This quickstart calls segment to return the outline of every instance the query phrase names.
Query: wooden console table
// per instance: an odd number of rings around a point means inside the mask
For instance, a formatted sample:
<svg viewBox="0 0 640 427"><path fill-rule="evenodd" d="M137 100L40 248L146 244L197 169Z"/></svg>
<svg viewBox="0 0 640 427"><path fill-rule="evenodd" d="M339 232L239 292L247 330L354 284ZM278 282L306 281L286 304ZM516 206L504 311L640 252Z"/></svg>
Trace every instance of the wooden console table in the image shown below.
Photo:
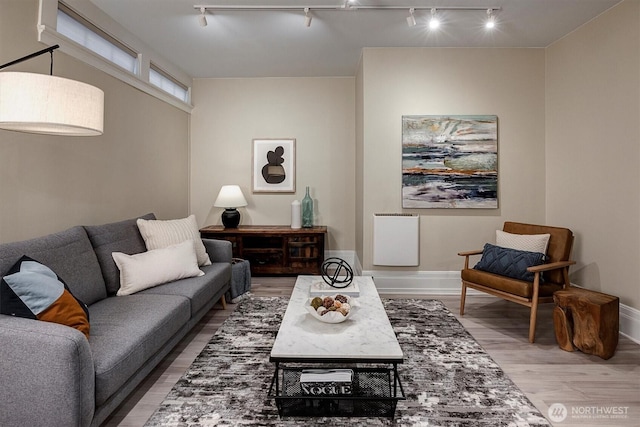
<svg viewBox="0 0 640 427"><path fill-rule="evenodd" d="M242 225L237 228L226 228L221 225L203 227L200 231L202 238L211 238L227 240L232 243L234 257L245 259L249 261L252 275L281 275L320 274L324 256L325 235L327 231L326 226L317 226L309 228L293 229L287 226L272 226Z"/></svg>

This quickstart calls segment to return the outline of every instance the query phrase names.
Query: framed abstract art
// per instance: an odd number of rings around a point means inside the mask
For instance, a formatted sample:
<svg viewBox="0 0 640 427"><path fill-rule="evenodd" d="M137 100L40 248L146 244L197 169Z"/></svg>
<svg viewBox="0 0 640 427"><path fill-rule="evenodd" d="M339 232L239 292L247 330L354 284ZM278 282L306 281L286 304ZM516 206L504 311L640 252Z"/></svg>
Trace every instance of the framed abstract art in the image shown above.
<svg viewBox="0 0 640 427"><path fill-rule="evenodd" d="M252 150L252 193L295 193L296 170L295 153L295 139L291 138L284 138L280 139L254 139Z"/></svg>
<svg viewBox="0 0 640 427"><path fill-rule="evenodd" d="M427 115L423 116L402 116L402 208L480 208L493 209L498 208L498 174L497 115Z"/></svg>

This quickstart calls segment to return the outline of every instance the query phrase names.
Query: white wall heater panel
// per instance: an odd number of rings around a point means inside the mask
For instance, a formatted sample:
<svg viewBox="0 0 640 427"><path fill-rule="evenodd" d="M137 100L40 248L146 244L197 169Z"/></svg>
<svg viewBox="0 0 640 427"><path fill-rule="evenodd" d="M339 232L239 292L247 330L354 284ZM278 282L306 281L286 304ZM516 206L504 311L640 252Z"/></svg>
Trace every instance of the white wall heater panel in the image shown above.
<svg viewBox="0 0 640 427"><path fill-rule="evenodd" d="M419 266L419 216L410 214L374 214L373 229L373 264L381 266Z"/></svg>

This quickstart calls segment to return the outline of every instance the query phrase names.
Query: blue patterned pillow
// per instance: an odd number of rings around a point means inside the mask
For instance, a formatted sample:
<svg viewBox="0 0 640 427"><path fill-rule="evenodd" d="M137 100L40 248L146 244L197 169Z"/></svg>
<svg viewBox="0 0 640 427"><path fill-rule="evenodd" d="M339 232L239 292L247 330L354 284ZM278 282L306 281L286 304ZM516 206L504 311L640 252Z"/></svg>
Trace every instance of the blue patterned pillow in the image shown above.
<svg viewBox="0 0 640 427"><path fill-rule="evenodd" d="M534 280L534 273L528 272L527 268L545 263L546 257L543 253L523 251L492 245L487 242L484 247L482 256L480 260L474 267L474 269L485 271L520 280L531 282Z"/></svg>

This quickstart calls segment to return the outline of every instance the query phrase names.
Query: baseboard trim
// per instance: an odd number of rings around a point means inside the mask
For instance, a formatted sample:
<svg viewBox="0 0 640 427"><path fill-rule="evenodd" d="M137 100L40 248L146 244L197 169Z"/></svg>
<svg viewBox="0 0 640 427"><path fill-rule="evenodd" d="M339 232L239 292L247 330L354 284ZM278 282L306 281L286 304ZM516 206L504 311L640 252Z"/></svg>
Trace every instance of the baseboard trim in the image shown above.
<svg viewBox="0 0 640 427"><path fill-rule="evenodd" d="M407 295L460 295L460 271L400 271L372 270L370 271L363 271L362 275L373 277L379 293L387 293Z"/></svg>
<svg viewBox="0 0 640 427"><path fill-rule="evenodd" d="M401 271L379 270L362 270L362 275L373 277L379 293L407 295L460 295L460 271ZM640 310L620 303L620 333L640 345ZM488 295L477 291L468 288L467 295Z"/></svg>
<svg viewBox="0 0 640 427"><path fill-rule="evenodd" d="M620 304L620 333L635 342L640 344L640 310L634 308L626 305Z"/></svg>

